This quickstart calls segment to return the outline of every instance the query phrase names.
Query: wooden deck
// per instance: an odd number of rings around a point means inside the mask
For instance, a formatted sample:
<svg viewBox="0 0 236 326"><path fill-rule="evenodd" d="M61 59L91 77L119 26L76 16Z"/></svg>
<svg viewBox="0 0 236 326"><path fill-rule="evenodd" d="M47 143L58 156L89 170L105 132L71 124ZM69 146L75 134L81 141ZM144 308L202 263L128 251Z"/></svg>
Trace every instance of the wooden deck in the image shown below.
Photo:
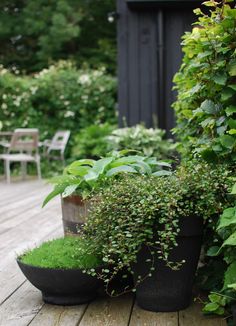
<svg viewBox="0 0 236 326"><path fill-rule="evenodd" d="M29 248L47 239L62 235L61 214L59 199L54 199L46 208L41 209L42 200L50 188L42 182L33 181L15 182L10 185L1 182L0 187L0 300L0 326L7 326L129 326L222 326L227 324L221 319L202 317L199 304L193 304L189 309L176 313L153 313L142 310L136 305L134 297L127 295L115 299L101 298L89 304L79 306L65 307L43 304L40 292L25 280L15 261L16 254L21 253L24 249Z"/></svg>

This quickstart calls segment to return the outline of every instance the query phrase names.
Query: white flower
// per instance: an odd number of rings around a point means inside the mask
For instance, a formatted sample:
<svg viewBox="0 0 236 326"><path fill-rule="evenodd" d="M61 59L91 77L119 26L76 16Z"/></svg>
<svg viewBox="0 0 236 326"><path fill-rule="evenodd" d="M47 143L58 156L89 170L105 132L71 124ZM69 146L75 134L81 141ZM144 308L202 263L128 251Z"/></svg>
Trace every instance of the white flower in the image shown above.
<svg viewBox="0 0 236 326"><path fill-rule="evenodd" d="M65 118L72 117L76 116L74 115L76 114L72 111L66 111L64 115Z"/></svg>
<svg viewBox="0 0 236 326"><path fill-rule="evenodd" d="M84 102L85 103L89 102L88 101L88 95L82 95L81 98Z"/></svg>
<svg viewBox="0 0 236 326"><path fill-rule="evenodd" d="M99 90L100 92L104 92L105 90L105 88L104 87L100 87Z"/></svg>
<svg viewBox="0 0 236 326"><path fill-rule="evenodd" d="M33 85L30 89L30 90L33 96L35 94L38 89L38 87L34 86Z"/></svg>
<svg viewBox="0 0 236 326"><path fill-rule="evenodd" d="M64 104L66 106L67 106L71 103L69 101L65 101Z"/></svg>
<svg viewBox="0 0 236 326"><path fill-rule="evenodd" d="M6 99L7 97L6 93L5 95L4 93L2 96L3 99Z"/></svg>
<svg viewBox="0 0 236 326"><path fill-rule="evenodd" d="M82 84L86 84L90 83L90 76L88 74L84 74L82 75L78 78L78 82Z"/></svg>
<svg viewBox="0 0 236 326"><path fill-rule="evenodd" d="M4 110L8 109L7 108L7 104L6 103L2 103L1 108Z"/></svg>

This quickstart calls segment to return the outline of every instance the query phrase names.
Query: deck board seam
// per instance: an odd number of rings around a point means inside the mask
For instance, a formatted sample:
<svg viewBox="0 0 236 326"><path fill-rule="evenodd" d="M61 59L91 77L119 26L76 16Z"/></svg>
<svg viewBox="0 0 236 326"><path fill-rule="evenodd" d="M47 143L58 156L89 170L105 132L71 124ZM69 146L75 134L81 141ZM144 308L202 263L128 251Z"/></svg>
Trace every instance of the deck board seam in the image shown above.
<svg viewBox="0 0 236 326"><path fill-rule="evenodd" d="M130 313L127 326L129 326L131 321L133 310L135 303L136 299L134 295L133 298L133 299L130 311Z"/></svg>
<svg viewBox="0 0 236 326"><path fill-rule="evenodd" d="M11 292L0 304L0 308L9 298L10 300L10 297L24 285L27 281L26 278L20 285L13 290L13 292Z"/></svg>
<svg viewBox="0 0 236 326"><path fill-rule="evenodd" d="M88 309L89 305L89 303L88 303L85 308L78 321L76 325L77 326L79 326L85 314Z"/></svg>

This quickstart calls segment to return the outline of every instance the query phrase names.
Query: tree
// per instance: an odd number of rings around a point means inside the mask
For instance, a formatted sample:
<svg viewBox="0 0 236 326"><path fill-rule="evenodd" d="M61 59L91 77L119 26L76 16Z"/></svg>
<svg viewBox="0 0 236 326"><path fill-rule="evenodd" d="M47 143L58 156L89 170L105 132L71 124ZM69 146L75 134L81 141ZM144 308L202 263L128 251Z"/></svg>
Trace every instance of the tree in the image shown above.
<svg viewBox="0 0 236 326"><path fill-rule="evenodd" d="M81 65L85 62L95 66L103 64L109 65L110 70L114 71L115 63L115 25L108 24L107 19L107 12L114 10L115 4L113 0L99 0L95 1L89 0L12 0L2 0L0 6L0 40L1 44L0 53L0 62L7 67L16 67L27 72L37 71L60 59L70 59L75 60L77 64Z"/></svg>

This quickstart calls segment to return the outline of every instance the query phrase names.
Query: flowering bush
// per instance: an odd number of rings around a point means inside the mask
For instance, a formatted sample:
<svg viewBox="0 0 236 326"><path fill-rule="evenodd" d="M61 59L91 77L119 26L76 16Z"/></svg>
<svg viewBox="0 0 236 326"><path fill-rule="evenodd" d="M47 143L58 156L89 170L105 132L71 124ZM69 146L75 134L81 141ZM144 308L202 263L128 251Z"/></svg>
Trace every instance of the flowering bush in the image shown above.
<svg viewBox="0 0 236 326"><path fill-rule="evenodd" d="M58 65L52 66L32 76L18 76L17 71L11 72L0 66L0 118L3 130L12 130L18 127L36 127L40 129L41 138L51 137L57 129L70 129L74 133L82 128L92 124L97 124L105 122L116 122L115 110L116 96L116 80L105 72L104 67L97 70L78 70L71 62L60 62Z"/></svg>

